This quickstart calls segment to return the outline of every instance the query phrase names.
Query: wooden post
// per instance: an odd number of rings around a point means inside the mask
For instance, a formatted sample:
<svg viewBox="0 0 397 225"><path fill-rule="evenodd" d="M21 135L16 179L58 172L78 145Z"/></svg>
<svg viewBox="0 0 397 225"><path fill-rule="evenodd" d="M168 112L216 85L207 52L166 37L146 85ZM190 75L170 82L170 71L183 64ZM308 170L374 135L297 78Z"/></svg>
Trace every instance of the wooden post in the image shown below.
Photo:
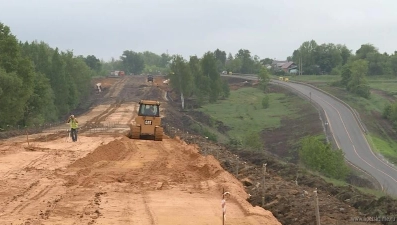
<svg viewBox="0 0 397 225"><path fill-rule="evenodd" d="M263 177L262 192L262 207L264 207L265 203L265 185L266 171L266 167L267 163L266 163L264 164L263 165Z"/></svg>
<svg viewBox="0 0 397 225"><path fill-rule="evenodd" d="M28 129L26 129L27 140L28 146L30 146L29 141L28 133Z"/></svg>
<svg viewBox="0 0 397 225"><path fill-rule="evenodd" d="M236 178L238 176L239 170L239 160L237 155L236 157Z"/></svg>
<svg viewBox="0 0 397 225"><path fill-rule="evenodd" d="M316 188L314 192L314 196L315 208L316 221L316 225L321 225L320 220L319 207L318 203L317 188Z"/></svg>
<svg viewBox="0 0 397 225"><path fill-rule="evenodd" d="M225 216L224 211L224 207L223 206L225 205L222 205L222 225L224 225L224 218ZM225 200L224 199L224 194L225 192L223 187L222 198L222 204L223 204Z"/></svg>
<svg viewBox="0 0 397 225"><path fill-rule="evenodd" d="M224 188L223 187L222 202L222 213L223 215L222 220L222 224L224 225L225 221L226 205L226 201L225 196L226 194L230 195L230 192L225 192Z"/></svg>

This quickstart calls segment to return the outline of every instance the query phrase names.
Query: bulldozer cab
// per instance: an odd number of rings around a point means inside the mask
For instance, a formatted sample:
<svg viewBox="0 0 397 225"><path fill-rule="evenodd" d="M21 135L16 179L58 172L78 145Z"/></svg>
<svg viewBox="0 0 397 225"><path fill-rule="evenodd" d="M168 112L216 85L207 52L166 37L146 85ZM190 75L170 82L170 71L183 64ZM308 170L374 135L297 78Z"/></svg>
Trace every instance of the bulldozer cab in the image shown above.
<svg viewBox="0 0 397 225"><path fill-rule="evenodd" d="M155 104L157 105L141 103L139 109L138 116L150 116L159 117L159 105Z"/></svg>
<svg viewBox="0 0 397 225"><path fill-rule="evenodd" d="M161 126L160 108L160 104L158 101L146 100L141 100L139 103L138 115L135 119L135 123L130 123L130 138L135 139L145 139L149 138L157 141L161 141L163 136L163 129Z"/></svg>

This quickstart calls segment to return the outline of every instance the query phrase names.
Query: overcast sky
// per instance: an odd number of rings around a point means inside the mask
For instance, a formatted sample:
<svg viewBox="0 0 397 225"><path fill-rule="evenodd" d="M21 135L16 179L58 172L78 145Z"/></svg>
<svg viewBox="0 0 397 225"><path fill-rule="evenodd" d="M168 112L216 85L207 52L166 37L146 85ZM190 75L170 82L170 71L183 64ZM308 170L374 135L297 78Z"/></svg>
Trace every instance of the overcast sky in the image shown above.
<svg viewBox="0 0 397 225"><path fill-rule="evenodd" d="M305 41L313 39L318 43L335 43L346 44L349 49L356 50L364 43L372 43L382 52L393 53L397 48L397 0L391 0L235 0L0 0L0 22L10 27L13 33L21 41L29 41L37 40L46 42L52 47L58 47L62 50L72 50L77 55L94 55L107 61L112 57L118 58L124 50L143 51L147 50L160 54L168 50L169 54L180 54L186 57L193 55L201 56L204 52L218 48L234 55L241 48L250 50L253 55L257 55L261 58L270 58L285 59Z"/></svg>

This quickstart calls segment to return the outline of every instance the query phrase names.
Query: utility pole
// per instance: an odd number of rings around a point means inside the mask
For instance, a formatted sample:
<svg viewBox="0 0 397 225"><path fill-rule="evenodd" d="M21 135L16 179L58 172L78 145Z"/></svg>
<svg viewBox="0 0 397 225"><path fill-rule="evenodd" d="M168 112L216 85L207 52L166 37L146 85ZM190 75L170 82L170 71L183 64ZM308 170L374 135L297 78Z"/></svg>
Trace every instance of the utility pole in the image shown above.
<svg viewBox="0 0 397 225"><path fill-rule="evenodd" d="M299 59L300 67L299 72L301 76L302 74L302 58L300 55L300 61Z"/></svg>

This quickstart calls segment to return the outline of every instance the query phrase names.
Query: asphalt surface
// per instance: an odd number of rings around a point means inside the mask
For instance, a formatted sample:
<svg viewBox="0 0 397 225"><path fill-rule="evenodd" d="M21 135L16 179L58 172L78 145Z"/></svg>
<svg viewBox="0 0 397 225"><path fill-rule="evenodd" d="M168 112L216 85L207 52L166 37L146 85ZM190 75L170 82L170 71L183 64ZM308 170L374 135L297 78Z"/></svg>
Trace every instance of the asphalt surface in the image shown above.
<svg viewBox="0 0 397 225"><path fill-rule="evenodd" d="M310 98L324 109L327 117L328 123L334 136L338 146L345 152L346 159L371 175L377 180L382 187L383 190L392 195L397 196L397 168L381 159L382 156L375 154L371 149L364 135L364 133L349 108L340 102L328 95L311 87L301 84L296 83L273 80L270 82L291 88ZM250 80L257 80L257 77L253 76L233 76Z"/></svg>

